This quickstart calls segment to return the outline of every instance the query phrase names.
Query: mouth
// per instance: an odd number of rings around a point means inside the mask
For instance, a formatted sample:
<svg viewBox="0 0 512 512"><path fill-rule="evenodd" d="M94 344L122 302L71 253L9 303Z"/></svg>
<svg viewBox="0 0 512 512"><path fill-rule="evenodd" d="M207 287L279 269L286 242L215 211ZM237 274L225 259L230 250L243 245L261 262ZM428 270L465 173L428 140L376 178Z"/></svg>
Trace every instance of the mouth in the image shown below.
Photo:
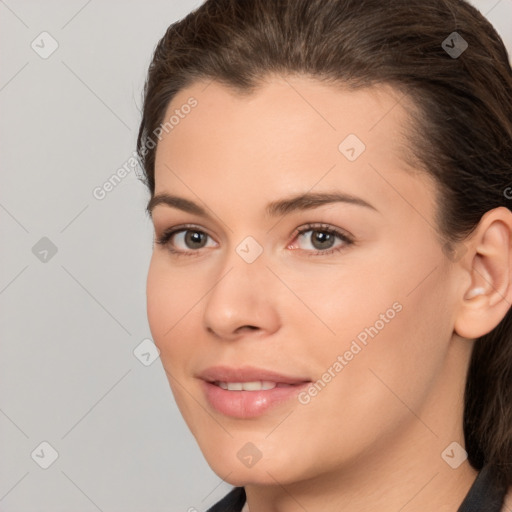
<svg viewBox="0 0 512 512"><path fill-rule="evenodd" d="M302 390L310 384L312 380L301 377L294 377L277 373L273 371L251 367L236 368L222 367L210 367L199 375L207 402L217 412L230 417L242 419L256 418L277 407L285 405Z"/></svg>
<svg viewBox="0 0 512 512"><path fill-rule="evenodd" d="M280 382L268 381L237 382L228 382L216 381L212 383L216 385L225 390L232 391L256 391L269 390L273 389L277 387L291 387L297 384L289 384Z"/></svg>

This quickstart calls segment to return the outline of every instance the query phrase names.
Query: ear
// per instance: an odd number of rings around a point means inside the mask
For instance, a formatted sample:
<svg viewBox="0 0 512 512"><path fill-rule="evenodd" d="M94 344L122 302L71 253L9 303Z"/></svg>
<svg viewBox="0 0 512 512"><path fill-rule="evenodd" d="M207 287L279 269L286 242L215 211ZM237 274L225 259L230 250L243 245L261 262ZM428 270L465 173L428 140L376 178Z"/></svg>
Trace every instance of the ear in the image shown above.
<svg viewBox="0 0 512 512"><path fill-rule="evenodd" d="M460 295L460 305L455 319L454 330L459 336L470 339L475 339L492 331L502 320L512 305L512 212L503 206L489 211L483 216L470 238L464 244L468 249L465 255L458 263L466 276Z"/></svg>

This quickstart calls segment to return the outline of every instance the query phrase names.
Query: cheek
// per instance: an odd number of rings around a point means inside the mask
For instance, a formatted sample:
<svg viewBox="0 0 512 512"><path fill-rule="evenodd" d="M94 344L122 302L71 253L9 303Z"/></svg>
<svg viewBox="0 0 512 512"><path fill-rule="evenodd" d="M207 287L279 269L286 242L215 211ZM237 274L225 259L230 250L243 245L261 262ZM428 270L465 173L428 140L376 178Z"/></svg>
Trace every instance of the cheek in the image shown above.
<svg viewBox="0 0 512 512"><path fill-rule="evenodd" d="M178 337L179 330L188 320L188 316L194 313L193 306L197 299L193 294L193 286L184 286L183 273L171 268L162 255L153 253L148 272L146 288L147 317L154 342L158 347L164 360L167 352L178 348L180 344L174 342Z"/></svg>
<svg viewBox="0 0 512 512"><path fill-rule="evenodd" d="M318 363L317 390L306 405L301 405L293 425L296 431L291 431L298 439L301 435L302 426L314 421L322 433L321 449L315 445L307 455L313 460L318 457L318 450L325 450L325 459L335 464L341 453L348 458L355 456L365 447L392 437L418 420L410 411L420 411L433 387L442 367L448 344L449 323L442 319L442 304L437 299L436 286L442 286L438 283L426 288L416 294L398 296L393 292L376 296L367 296L363 306L348 308L343 303L339 304L338 322L332 324L338 335L332 342L308 351L307 358ZM380 313L385 315L389 305L393 309L393 313L388 312L388 323L380 319ZM342 366L335 366L341 355L344 361ZM357 337L363 333L364 343ZM425 422L430 423L430 418L424 417ZM328 373L330 367L334 378Z"/></svg>
<svg viewBox="0 0 512 512"><path fill-rule="evenodd" d="M190 364L194 358L194 353L197 348L190 341L192 323L198 325L197 311L193 307L198 299L193 292L194 286L186 286L187 279L185 274L171 267L162 255L154 253L149 267L146 287L147 301L147 313L148 321L153 340L160 352L160 358L175 400L185 420L188 421L193 415L195 405L183 390L183 385L190 371ZM194 425L188 425L192 429Z"/></svg>
<svg viewBox="0 0 512 512"><path fill-rule="evenodd" d="M315 400L319 406L322 401L343 403L352 411L360 411L362 419L371 410L382 408L399 412L402 405L394 393L411 406L421 402L443 365L452 331L450 307L446 295L447 278L437 266L437 254L433 251L422 258L409 255L405 260L407 264L396 265L396 255L387 263L382 257L379 265L362 264L357 272L357 264L347 266L351 271L337 274L329 280L316 279L315 287L304 286L298 293L316 314L316 318L310 315L306 321L304 311L297 313L296 323L303 326L302 332L310 343L304 346L308 359L315 362L316 378L322 378L322 372L332 371L337 377L324 376L330 383L318 393L324 397ZM319 332L323 343L313 343L319 340Z"/></svg>
<svg viewBox="0 0 512 512"><path fill-rule="evenodd" d="M301 326L300 332L308 331L307 335L303 336L304 340L309 342L316 352L331 354L333 350L343 351L349 349L351 340L359 335L362 342L369 338L368 331L375 323L378 331L386 331L390 323L396 322L400 314L396 311L401 308L399 303L403 296L395 277L378 265L371 261L367 263L359 261L356 256L344 259L344 264L336 267L327 266L307 270L301 275L293 274L285 275L284 280L293 284L293 290L299 301L292 297L288 305L283 308L286 315L295 315L287 324Z"/></svg>
<svg viewBox="0 0 512 512"><path fill-rule="evenodd" d="M168 293L172 288L170 287L171 283L158 260L158 257L153 253L148 272L146 287L146 298L148 322L155 342L158 346L168 328L172 326L171 319L165 312L172 312L175 300L174 294Z"/></svg>

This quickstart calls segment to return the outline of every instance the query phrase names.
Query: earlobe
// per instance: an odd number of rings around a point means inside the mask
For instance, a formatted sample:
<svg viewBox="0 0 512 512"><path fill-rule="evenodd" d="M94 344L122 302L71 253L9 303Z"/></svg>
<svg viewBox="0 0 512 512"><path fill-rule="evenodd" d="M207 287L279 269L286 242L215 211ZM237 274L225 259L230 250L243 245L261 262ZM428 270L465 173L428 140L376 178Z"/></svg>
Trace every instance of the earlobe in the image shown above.
<svg viewBox="0 0 512 512"><path fill-rule="evenodd" d="M470 339L476 339L492 331L501 321L511 307L512 299L512 212L506 208L500 207L488 212L483 216L468 245L469 249L461 265L471 263L465 270L470 276L470 283L463 292L459 309L454 326L454 330L459 336Z"/></svg>

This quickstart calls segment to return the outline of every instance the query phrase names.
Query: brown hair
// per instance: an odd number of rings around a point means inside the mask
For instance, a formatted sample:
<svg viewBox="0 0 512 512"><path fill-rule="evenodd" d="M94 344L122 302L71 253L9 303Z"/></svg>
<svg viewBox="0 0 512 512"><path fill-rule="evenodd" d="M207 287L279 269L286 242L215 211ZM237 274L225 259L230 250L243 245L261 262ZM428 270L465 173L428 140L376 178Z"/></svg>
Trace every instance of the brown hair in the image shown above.
<svg viewBox="0 0 512 512"><path fill-rule="evenodd" d="M407 96L415 107L414 118L408 137L413 157L418 166L435 178L438 185L437 231L449 250L473 231L485 212L499 206L510 207L507 189L512 183L512 72L505 47L493 27L474 7L462 0L293 0L208 0L182 20L171 25L156 46L144 90L143 114L137 141L137 149L151 197L155 190L154 172L156 145L152 138L163 122L166 109L176 93L195 81L214 79L241 92L251 92L270 74L304 74L320 80L353 88L368 87L374 84L389 84ZM512 314L511 309L493 331L477 340L470 364L464 400L464 432L469 461L478 471L485 464L491 465L504 484L512 486ZM464 40L468 47L459 55L450 53L450 48L462 50Z"/></svg>

